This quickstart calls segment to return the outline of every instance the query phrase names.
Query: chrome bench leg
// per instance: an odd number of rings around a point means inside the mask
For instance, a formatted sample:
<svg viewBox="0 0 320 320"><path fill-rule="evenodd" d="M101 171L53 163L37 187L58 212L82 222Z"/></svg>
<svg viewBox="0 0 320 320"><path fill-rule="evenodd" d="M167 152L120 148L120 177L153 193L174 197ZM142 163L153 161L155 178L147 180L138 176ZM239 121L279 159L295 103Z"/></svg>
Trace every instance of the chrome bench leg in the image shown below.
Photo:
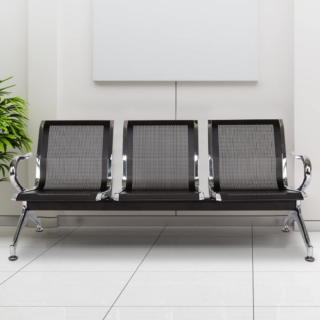
<svg viewBox="0 0 320 320"><path fill-rule="evenodd" d="M36 225L36 232L42 232L43 230L43 228L41 226L41 222L40 217L39 219L33 211L28 211L27 214L28 215L28 219L32 220Z"/></svg>
<svg viewBox="0 0 320 320"><path fill-rule="evenodd" d="M313 262L315 259L313 256L313 247L311 244L311 243L305 223L302 215L300 202L298 205L297 203L297 208L296 221L298 225L299 229L305 244L307 251L307 255L305 258L305 260L309 262Z"/></svg>
<svg viewBox="0 0 320 320"><path fill-rule="evenodd" d="M315 258L313 256L313 247L310 240L308 233L302 214L300 201L297 201L297 204L296 211L291 211L287 218L286 218L284 223L284 227L282 231L286 232L290 231L288 224L293 221L296 221L298 225L300 232L306 247L307 251L307 255L304 259L309 262L314 262Z"/></svg>
<svg viewBox="0 0 320 320"><path fill-rule="evenodd" d="M294 220L295 220L296 211L291 211L288 216L285 220L284 223L284 227L282 229L283 232L290 232L289 224Z"/></svg>
<svg viewBox="0 0 320 320"><path fill-rule="evenodd" d="M40 220L35 214L33 211L28 211L27 204L28 203L24 202L22 204L22 213L19 219L19 220L15 234L13 239L13 243L10 246L10 255L9 260L12 261L16 261L18 258L17 254L16 256L16 251L19 240L22 232L28 220L29 219L30 219L36 223L37 227L36 231L39 232L43 231Z"/></svg>

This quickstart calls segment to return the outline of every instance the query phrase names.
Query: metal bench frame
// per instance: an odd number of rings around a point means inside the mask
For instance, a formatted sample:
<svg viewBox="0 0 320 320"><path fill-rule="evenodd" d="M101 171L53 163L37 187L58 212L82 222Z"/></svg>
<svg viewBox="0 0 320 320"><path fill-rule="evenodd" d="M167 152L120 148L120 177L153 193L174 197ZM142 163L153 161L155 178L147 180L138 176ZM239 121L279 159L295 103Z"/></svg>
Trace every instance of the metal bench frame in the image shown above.
<svg viewBox="0 0 320 320"><path fill-rule="evenodd" d="M213 171L210 170L209 179L210 198L206 198L202 201L116 201L108 197L97 197L96 201L22 201L22 212L12 244L10 247L10 255L9 260L13 261L17 260L16 250L21 233L28 219L32 220L36 225L36 231L39 232L43 231L40 220L33 212L39 210L87 211L172 211L176 210L187 211L290 211L289 216L285 219L282 231L289 232L289 226L294 220L297 223L307 250L306 261L314 262L313 250L303 218L301 211L301 201L290 200L286 201L220 201L213 188ZM302 184L295 191L300 191L304 198L306 197L305 191L311 180L311 172L312 168L310 160L307 156L300 155L293 153L294 158L302 160L304 167L304 178ZM25 190L18 181L17 173L17 169L19 161L29 159L32 154L28 154L24 156L18 156L13 159L10 165L10 179L15 188L19 191L18 194ZM39 185L41 168L41 128L36 163L36 180L35 187L30 190L36 189ZM281 143L283 154L282 152L283 175L282 177L284 185L288 188L286 172L286 167L287 163L285 154L284 133ZM111 170L111 152L109 156L110 159L108 167L108 192L111 193L111 181L112 177ZM124 177L122 186L126 187L126 154L124 151L123 166ZM211 169L213 165L213 155L209 148L209 168ZM195 171L195 179L197 182L198 165L196 160ZM13 200L17 200L17 194L13 196ZM281 127L283 132L283 125L280 120ZM209 123L209 133L210 131L210 121Z"/></svg>

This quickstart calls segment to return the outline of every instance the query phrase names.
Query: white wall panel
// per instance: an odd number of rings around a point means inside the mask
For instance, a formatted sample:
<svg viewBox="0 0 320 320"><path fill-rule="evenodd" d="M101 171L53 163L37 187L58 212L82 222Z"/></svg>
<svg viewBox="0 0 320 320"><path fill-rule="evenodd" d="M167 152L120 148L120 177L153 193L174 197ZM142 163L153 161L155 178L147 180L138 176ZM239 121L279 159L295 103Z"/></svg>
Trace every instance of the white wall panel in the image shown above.
<svg viewBox="0 0 320 320"><path fill-rule="evenodd" d="M320 136L319 132L320 114L320 91L319 87L320 81L320 44L319 40L320 30L320 22L319 18L320 10L320 1L316 0L310 0L306 1L300 0L295 0L295 61L294 65L295 73L295 90L294 94L295 104L294 116L295 138L295 151L301 154L305 154L309 156L313 165L312 181L307 190L309 197L303 204L302 210L305 218L309 220L320 220L319 213L320 201L319 194L320 172L319 168L320 160L320 155L319 142ZM295 171L296 175L296 186L300 185L303 178L303 168L301 164L297 162Z"/></svg>
<svg viewBox="0 0 320 320"><path fill-rule="evenodd" d="M94 18L93 40L94 50L93 80L98 81L143 81L147 80L154 81L190 81L214 80L233 81L254 81L258 79L258 0L118 0L93 0L94 8L93 14Z"/></svg>
<svg viewBox="0 0 320 320"><path fill-rule="evenodd" d="M10 1L6 0L0 0L1 15L0 22L1 37L0 64L0 81L13 75L13 79L0 85L0 87L16 84L16 86L10 89L12 96L19 96L26 100L28 99L27 82L27 36L28 32L27 23L27 2L23 0ZM10 200L12 196L16 191L10 182L0 182L0 215L15 215L20 214L21 208L21 204ZM21 162L21 166L19 172L19 179L23 185L28 185L27 172L27 163ZM18 154L22 153L18 150L15 150Z"/></svg>
<svg viewBox="0 0 320 320"><path fill-rule="evenodd" d="M35 175L35 168L36 164L35 159L37 147L40 122L43 120L55 120L57 112L57 26L58 4L58 0L28 0L28 93L30 106L29 111L29 133L33 141L32 150L34 157L29 160L29 179L30 187L34 185Z"/></svg>

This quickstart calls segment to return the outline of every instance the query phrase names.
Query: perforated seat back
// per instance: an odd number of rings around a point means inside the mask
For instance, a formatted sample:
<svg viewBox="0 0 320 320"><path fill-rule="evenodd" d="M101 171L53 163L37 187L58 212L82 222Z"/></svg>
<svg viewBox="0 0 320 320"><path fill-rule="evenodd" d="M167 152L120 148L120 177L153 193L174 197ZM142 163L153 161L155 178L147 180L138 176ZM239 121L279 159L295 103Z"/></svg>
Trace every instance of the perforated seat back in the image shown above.
<svg viewBox="0 0 320 320"><path fill-rule="evenodd" d="M126 190L147 190L154 191L177 190L184 191L195 190L194 156L195 150L195 146L194 125L194 121L129 121L128 130L127 148L129 160L128 163L128 182L126 186Z"/></svg>
<svg viewBox="0 0 320 320"><path fill-rule="evenodd" d="M133 126L133 177L132 190L189 190L189 178L188 173L189 169L188 158L188 125L174 126L176 125L166 126Z"/></svg>
<svg viewBox="0 0 320 320"><path fill-rule="evenodd" d="M279 181L281 178L281 133L279 127L279 121L276 120L269 123L265 121L255 123L254 120L242 122L240 121L221 121L213 121L214 130L216 136L213 140L213 156L216 162L214 170L215 182L220 190L277 190L283 187ZM218 152L218 157L214 153Z"/></svg>
<svg viewBox="0 0 320 320"><path fill-rule="evenodd" d="M95 124L95 122L79 122L75 121L74 124L66 123L64 126L63 121L56 125L52 120L49 124L45 125L44 132L44 139L47 141L42 141L42 146L46 149L41 160L41 167L46 167L42 172L42 176L46 176L43 180L43 190L105 190L108 177L108 154L111 150L107 151L110 147L109 131L104 128L109 129L109 122L102 122Z"/></svg>
<svg viewBox="0 0 320 320"><path fill-rule="evenodd" d="M44 189L59 189L78 190L82 189L93 190L99 190L101 185L102 169L103 133L104 126L50 126L49 132L46 173L46 181Z"/></svg>

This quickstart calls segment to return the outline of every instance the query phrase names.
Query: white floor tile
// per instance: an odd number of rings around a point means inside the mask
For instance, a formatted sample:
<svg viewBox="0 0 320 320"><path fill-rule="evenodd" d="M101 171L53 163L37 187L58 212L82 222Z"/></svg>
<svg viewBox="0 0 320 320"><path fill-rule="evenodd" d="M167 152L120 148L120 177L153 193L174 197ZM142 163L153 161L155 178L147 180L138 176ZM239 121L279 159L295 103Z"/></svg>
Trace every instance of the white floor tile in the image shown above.
<svg viewBox="0 0 320 320"><path fill-rule="evenodd" d="M255 307L255 315L254 319L257 320L305 320L303 319L312 320L320 320L320 307Z"/></svg>
<svg viewBox="0 0 320 320"><path fill-rule="evenodd" d="M29 263L36 258L46 250L48 249L44 248L24 247L18 247L17 251L18 259L19 260L13 261L9 261L8 258L10 256L10 252L9 247L0 247L0 272L3 271L18 271Z"/></svg>
<svg viewBox="0 0 320 320"><path fill-rule="evenodd" d="M124 229L110 230L112 228L97 228L97 232L96 234L93 228L89 229L85 228L78 232L79 229L74 232L69 236L64 239L57 244L57 246L104 246L112 244L133 245L139 245L142 243L153 243L159 235L162 229L157 229L141 230L141 234L139 236L139 230L131 230L130 233L128 228ZM104 229L106 230L105 234L103 233ZM114 235L109 235L110 233L114 233ZM126 237L125 232L127 232L127 236Z"/></svg>
<svg viewBox="0 0 320 320"><path fill-rule="evenodd" d="M121 236L123 237L67 237L63 240L58 243L55 247L88 247L92 248L94 246L105 246L103 247L112 246L125 247L131 246L131 247L149 244L153 244L157 237L127 237Z"/></svg>
<svg viewBox="0 0 320 320"><path fill-rule="evenodd" d="M235 272L137 272L131 280L115 304L117 306L215 306L252 306L252 274L249 272L243 272L239 273Z"/></svg>
<svg viewBox="0 0 320 320"><path fill-rule="evenodd" d="M0 272L0 284L4 282L2 281L4 281L11 277L15 272ZM0 318L1 320L1 316Z"/></svg>
<svg viewBox="0 0 320 320"><path fill-rule="evenodd" d="M5 320L102 320L105 315L108 311L110 307L0 307L0 319Z"/></svg>
<svg viewBox="0 0 320 320"><path fill-rule="evenodd" d="M133 273L121 272L110 272L106 273L102 272L40 272L34 273L24 272L20 272L0 286L0 306L55 306L102 307L111 306Z"/></svg>
<svg viewBox="0 0 320 320"><path fill-rule="evenodd" d="M286 307L311 306L316 307L320 306L320 272L255 272L254 277L254 284L255 306L268 307L273 307L277 306Z"/></svg>
<svg viewBox="0 0 320 320"><path fill-rule="evenodd" d="M197 319L206 320L253 320L253 311L251 307L113 307L106 318L106 320L178 320L193 320Z"/></svg>
<svg viewBox="0 0 320 320"><path fill-rule="evenodd" d="M300 233L292 230L289 232L282 232L282 227L253 227L253 241L254 247L265 247L269 248L276 247L304 247L304 243L302 237ZM310 235L311 242L314 247L320 247L320 232L309 232L309 237Z"/></svg>
<svg viewBox="0 0 320 320"><path fill-rule="evenodd" d="M194 236L199 237L207 237L205 236L214 237L251 237L252 227L211 227L187 226L170 226L165 228L164 232L161 235L161 237L183 236L192 237Z"/></svg>
<svg viewBox="0 0 320 320"><path fill-rule="evenodd" d="M73 230L77 227L70 227L46 228L41 232L36 232L34 228L29 228L25 227L20 237L19 243L19 247L29 246L30 247L43 247L47 248L53 245L65 236L69 234ZM12 243L14 235L16 231L16 227L0 227L0 246L4 246L9 247Z"/></svg>
<svg viewBox="0 0 320 320"><path fill-rule="evenodd" d="M138 271L248 271L252 271L252 237L208 237L167 236L160 237L140 267Z"/></svg>
<svg viewBox="0 0 320 320"><path fill-rule="evenodd" d="M100 245L94 246L90 245L84 246L67 246L64 244L55 246L49 250L27 267L24 271L135 271L155 241L154 237L106 237L101 239ZM77 239L76 237L71 239Z"/></svg>
<svg viewBox="0 0 320 320"><path fill-rule="evenodd" d="M76 231L72 233L69 237L122 237L120 236L129 237L134 237L136 236L141 237L145 236L147 237L158 236L164 227L155 227L149 226L143 227L138 226L130 227L123 226L103 227L91 227L85 226L83 227L79 227Z"/></svg>
<svg viewBox="0 0 320 320"><path fill-rule="evenodd" d="M307 254L305 246L293 248L289 247L275 247L269 248L255 247L253 256L254 258L254 271L289 271L315 271L320 272L320 248L314 248L314 257L316 257L315 261L311 263L304 260Z"/></svg>

